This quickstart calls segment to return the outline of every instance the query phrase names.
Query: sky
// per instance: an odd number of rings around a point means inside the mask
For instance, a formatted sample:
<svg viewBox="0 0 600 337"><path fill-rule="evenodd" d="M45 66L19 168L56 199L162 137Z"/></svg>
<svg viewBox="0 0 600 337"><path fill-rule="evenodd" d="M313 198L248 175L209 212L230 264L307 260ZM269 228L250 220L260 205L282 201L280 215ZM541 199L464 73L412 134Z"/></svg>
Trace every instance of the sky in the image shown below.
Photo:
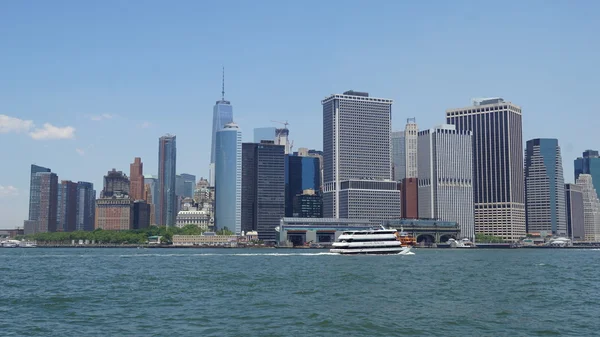
<svg viewBox="0 0 600 337"><path fill-rule="evenodd" d="M368 91L374 97L393 98L393 130L401 130L409 117L415 117L421 130L445 123L445 109L469 106L476 97L499 97L523 107L523 140L541 137L558 138L561 145L566 182L573 182L573 160L587 148L600 149L597 133L600 120L597 102L600 52L600 1L432 1L237 1L35 1L0 1L0 228L21 227L28 214L29 172L31 163L51 168L61 180L92 181L99 192L102 188L102 176L113 168L129 173L129 165L135 156L142 158L145 174L157 174L158 138L166 133L177 135L177 172L207 177L209 167L212 108L221 95L221 70L225 67L225 96L233 105L234 119L241 127L244 141L252 141L254 127L279 126L275 121L287 121L294 147L322 148L322 98L348 90Z"/></svg>

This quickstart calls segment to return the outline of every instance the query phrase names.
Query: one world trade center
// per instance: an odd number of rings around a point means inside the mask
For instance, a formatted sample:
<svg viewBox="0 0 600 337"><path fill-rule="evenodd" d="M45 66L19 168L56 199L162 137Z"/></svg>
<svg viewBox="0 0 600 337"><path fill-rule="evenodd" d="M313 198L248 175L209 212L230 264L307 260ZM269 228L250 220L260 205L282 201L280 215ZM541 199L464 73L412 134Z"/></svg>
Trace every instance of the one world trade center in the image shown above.
<svg viewBox="0 0 600 337"><path fill-rule="evenodd" d="M222 96L221 100L217 101L213 109L212 141L211 142L211 155L209 171L209 182L211 186L214 186L215 180L215 161L216 139L216 135L217 131L223 129L226 124L233 122L233 110L230 102L225 100L224 95L224 69L223 69L222 92Z"/></svg>

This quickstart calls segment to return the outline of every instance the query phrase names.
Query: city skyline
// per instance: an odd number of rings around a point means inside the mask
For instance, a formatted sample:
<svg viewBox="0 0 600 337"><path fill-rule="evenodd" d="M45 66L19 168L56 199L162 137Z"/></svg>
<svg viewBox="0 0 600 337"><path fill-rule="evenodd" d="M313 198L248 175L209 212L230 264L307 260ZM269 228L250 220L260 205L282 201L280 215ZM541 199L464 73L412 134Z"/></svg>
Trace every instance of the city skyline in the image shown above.
<svg viewBox="0 0 600 337"><path fill-rule="evenodd" d="M490 27L481 15L468 3L441 4L432 11L421 4L392 4L379 25L369 21L352 26L334 26L321 19L322 26L299 32L295 26L301 17L319 19L325 11L314 12L297 4L282 12L282 5L273 6L257 16L271 17L280 28L278 32L266 30L267 24L234 12L222 34L196 34L216 24L215 17L199 23L193 14L198 5L189 2L187 10L167 9L166 13L143 7L142 14L149 18L168 16L166 20L175 24L161 35L151 25L141 22L146 29L131 31L128 17L117 12L112 27L106 30L96 29L109 10L72 2L72 12L64 13L57 7L39 4L46 21L29 12L26 5L16 3L4 4L0 27L14 33L0 38L7 50L4 59L11 64L0 83L1 115L10 116L1 120L0 142L14 144L0 148L1 157L11 159L0 182L0 227L12 227L27 218L28 168L31 163L50 167L62 177L75 181L88 181L102 187L102 177L112 166L126 172L131 159L138 156L146 159L144 171L157 175L155 139L168 132L179 137L180 171L208 178L207 158L210 152L210 132L200 126L210 123L211 106L219 96L222 65L228 69L228 97L236 106L236 120L245 130L272 125L269 120L289 120L291 137L302 147L321 149L320 130L321 109L318 102L323 96L353 87L395 100L392 131L402 130L405 118L415 117L424 129L444 122L440 114L450 107L461 106L469 97L502 96L523 106L523 140L546 137L559 139L562 145L565 182L574 182L572 161L588 148L600 149L594 138L595 104L586 97L593 97L592 85L587 82L598 70L590 65L598 48L597 37L590 34L599 25L570 4L545 4L543 13L535 3L505 3L512 25L501 28ZM475 39L483 51L488 39L514 48L519 52L482 57L468 48ZM333 54L322 53L332 46L321 33L332 29L338 33ZM125 148L113 133L131 134L131 146ZM209 11L227 11L230 4L207 4ZM566 25L556 25L552 17L567 13ZM377 62L377 67L356 67L360 60ZM147 46L155 42L161 53L146 53ZM14 31L22 23L32 23L31 31ZM280 45L270 43L281 36L287 36L290 42ZM93 47L87 41L91 31L98 35ZM368 42L350 43L359 36L369 36ZM177 37L180 30L190 32L174 39L163 39L165 34ZM441 58L436 51L445 48L451 57ZM204 57L204 46L210 46L214 54ZM59 50L46 41L62 40ZM265 104L265 92L273 93L270 104ZM587 12L593 13L598 4L588 4ZM344 9L352 16L358 15L358 9ZM252 141L251 132L246 132L243 141ZM311 55L326 55L317 61L312 61ZM23 58L23 47L32 53ZM240 12L251 9L242 3ZM199 124L186 122L200 118ZM292 101L294 106L281 110ZM283 77L296 80L282 82Z"/></svg>

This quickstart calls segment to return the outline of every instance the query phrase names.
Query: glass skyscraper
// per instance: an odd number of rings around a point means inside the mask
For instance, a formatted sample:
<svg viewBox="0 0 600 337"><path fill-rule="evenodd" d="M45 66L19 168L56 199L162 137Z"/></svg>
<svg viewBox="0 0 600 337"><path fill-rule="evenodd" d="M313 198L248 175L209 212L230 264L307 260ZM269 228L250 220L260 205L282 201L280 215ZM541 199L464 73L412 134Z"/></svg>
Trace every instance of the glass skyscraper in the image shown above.
<svg viewBox="0 0 600 337"><path fill-rule="evenodd" d="M216 136L217 132L224 128L226 124L233 122L233 110L232 106L229 101L224 100L224 92L221 100L217 101L213 109L212 131L211 154L209 174L209 182L212 187L215 183L215 170L216 148Z"/></svg>
<svg viewBox="0 0 600 337"><path fill-rule="evenodd" d="M158 225L165 226L175 226L176 222L177 209L176 186L176 136L172 135L166 135L159 138L159 171L158 182L159 186L158 205L155 218Z"/></svg>
<svg viewBox="0 0 600 337"><path fill-rule="evenodd" d="M574 166L575 180L577 180L580 174L589 174L591 177L593 185L600 199L600 159L599 152L595 150L586 150L583 154L583 156L578 158L574 160Z"/></svg>
<svg viewBox="0 0 600 337"><path fill-rule="evenodd" d="M528 233L539 233L544 232L559 235L567 235L567 227L565 201L564 180L561 151L557 139L538 139L527 140L525 152L525 185L526 207L526 221Z"/></svg>
<svg viewBox="0 0 600 337"><path fill-rule="evenodd" d="M406 159L405 138L404 131L391 132L392 150L393 176L393 179L398 182L402 181L406 176Z"/></svg>
<svg viewBox="0 0 600 337"><path fill-rule="evenodd" d="M320 188L321 184L320 173L320 161L318 157L286 155L285 166L285 187L286 191L285 212L286 217L293 217L294 200L297 196L302 194L304 190L313 190L317 196L320 196Z"/></svg>
<svg viewBox="0 0 600 337"><path fill-rule="evenodd" d="M93 183L87 182L77 182L77 211L76 230L85 231L93 231L95 227L95 210L96 192L94 189Z"/></svg>
<svg viewBox="0 0 600 337"><path fill-rule="evenodd" d="M216 133L215 178L215 225L218 230L227 229L237 234L242 232L241 219L242 157L242 134L237 124L230 123Z"/></svg>
<svg viewBox="0 0 600 337"><path fill-rule="evenodd" d="M40 197L39 190L40 188L38 179L35 179L37 173L47 172L51 172L51 169L35 165L31 165L30 178L29 215L28 220L37 220L39 216L39 209Z"/></svg>

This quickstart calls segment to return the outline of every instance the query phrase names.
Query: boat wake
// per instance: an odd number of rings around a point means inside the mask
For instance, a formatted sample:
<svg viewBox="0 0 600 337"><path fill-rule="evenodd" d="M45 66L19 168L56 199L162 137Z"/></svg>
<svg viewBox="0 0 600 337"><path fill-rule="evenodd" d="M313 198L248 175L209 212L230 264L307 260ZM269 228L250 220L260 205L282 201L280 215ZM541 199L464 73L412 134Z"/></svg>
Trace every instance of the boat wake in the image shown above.
<svg viewBox="0 0 600 337"><path fill-rule="evenodd" d="M321 256L338 255L340 254L325 252L320 252L318 253L220 253L209 253L187 254L129 254L119 255L119 257L169 257L204 256Z"/></svg>

